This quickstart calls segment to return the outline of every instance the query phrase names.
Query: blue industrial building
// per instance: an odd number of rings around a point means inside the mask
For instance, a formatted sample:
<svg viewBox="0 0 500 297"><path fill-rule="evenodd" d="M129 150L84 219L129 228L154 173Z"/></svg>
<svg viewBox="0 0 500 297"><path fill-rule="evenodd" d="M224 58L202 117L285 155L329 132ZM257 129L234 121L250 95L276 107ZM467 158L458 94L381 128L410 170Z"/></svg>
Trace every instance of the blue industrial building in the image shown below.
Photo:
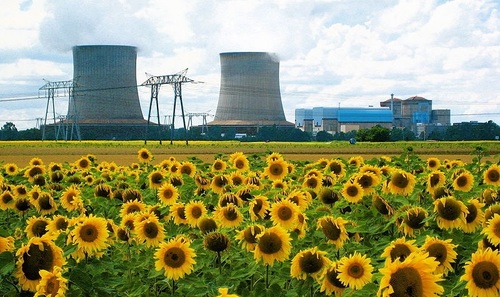
<svg viewBox="0 0 500 297"><path fill-rule="evenodd" d="M365 128L370 128L376 125L388 128L405 128L414 132L416 136L428 134L431 130L442 129L450 125L450 109L432 110L432 101L418 96L411 97L405 100L394 98L392 94L390 99L380 102L380 108L340 107L314 107L310 109L301 108L295 110L295 126L304 131L314 135L320 131L324 131L334 134L338 132L348 132Z"/></svg>
<svg viewBox="0 0 500 297"><path fill-rule="evenodd" d="M344 107L340 108L330 107L315 107L311 109L300 108L295 110L295 123L296 127L306 132L312 133L314 135L319 131L325 131L333 134L339 132L347 132L364 128L369 128L378 125L389 128L392 127L393 119L393 114L390 108L374 108Z"/></svg>

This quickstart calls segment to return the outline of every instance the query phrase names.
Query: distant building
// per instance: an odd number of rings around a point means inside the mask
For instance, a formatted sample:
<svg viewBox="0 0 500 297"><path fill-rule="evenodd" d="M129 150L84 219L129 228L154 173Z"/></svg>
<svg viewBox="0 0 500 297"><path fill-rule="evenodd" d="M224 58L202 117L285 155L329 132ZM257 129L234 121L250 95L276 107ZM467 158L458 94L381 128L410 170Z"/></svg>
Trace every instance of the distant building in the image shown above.
<svg viewBox="0 0 500 297"><path fill-rule="evenodd" d="M324 131L334 134L338 132L348 132L365 128L370 128L377 125L391 129L394 128L405 128L415 133L417 137L421 136L425 137L434 131L444 131L450 124L450 110L446 109L432 110L432 101L419 96L411 97L405 100L392 97L390 99L380 102L380 108L342 107L337 108L333 107L314 107L310 109L302 108L295 110L295 126L300 129L313 135L320 131Z"/></svg>
<svg viewBox="0 0 500 297"><path fill-rule="evenodd" d="M432 110L432 100L417 96L410 97L404 100L391 96L390 99L380 102L380 107L388 107L392 110L394 121L392 126L399 128L405 128L414 132L416 136L421 136L424 138L432 132L435 131L443 131L450 125L451 121L450 115L451 113L449 109Z"/></svg>
<svg viewBox="0 0 500 297"><path fill-rule="evenodd" d="M313 135L320 131L325 131L334 134L338 132L348 132L365 128L370 128L376 125L388 128L392 128L393 118L390 108L367 108L345 107L340 108L328 107L315 107L311 109L305 109L303 108L295 110L295 126L300 129Z"/></svg>

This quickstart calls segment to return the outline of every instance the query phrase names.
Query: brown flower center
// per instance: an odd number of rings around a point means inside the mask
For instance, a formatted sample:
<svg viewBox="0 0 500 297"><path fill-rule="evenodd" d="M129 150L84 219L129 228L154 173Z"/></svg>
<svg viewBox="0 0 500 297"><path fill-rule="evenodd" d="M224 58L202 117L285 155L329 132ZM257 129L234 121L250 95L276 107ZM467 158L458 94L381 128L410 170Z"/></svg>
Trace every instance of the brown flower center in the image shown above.
<svg viewBox="0 0 500 297"><path fill-rule="evenodd" d="M98 231L96 227L90 224L88 224L82 226L79 233L81 239L86 242L94 242L98 237L99 232Z"/></svg>
<svg viewBox="0 0 500 297"><path fill-rule="evenodd" d="M349 276L353 278L357 279L362 277L364 273L364 269L362 265L359 263L354 263L350 265L347 270Z"/></svg>
<svg viewBox="0 0 500 297"><path fill-rule="evenodd" d="M474 265L472 272L472 278L476 286L482 289L488 289L496 286L496 284L500 278L499 271L498 267L494 263L487 261L483 261Z"/></svg>
<svg viewBox="0 0 500 297"><path fill-rule="evenodd" d="M336 241L335 240L339 239L342 231L338 226L331 221L329 220L322 220L321 223L322 230L325 236L330 240Z"/></svg>
<svg viewBox="0 0 500 297"><path fill-rule="evenodd" d="M323 266L323 260L320 255L311 252L307 252L300 258L299 263L300 270L306 273L315 273L319 271Z"/></svg>
<svg viewBox="0 0 500 297"><path fill-rule="evenodd" d="M438 208L437 208L439 216L446 220L452 221L458 218L459 218L462 213L461 207L460 207L459 203L455 201L452 199L446 199L446 201L444 204L441 202L438 203Z"/></svg>
<svg viewBox="0 0 500 297"><path fill-rule="evenodd" d="M170 249L165 252L164 259L164 263L169 267L174 268L178 268L182 266L185 262L186 260L186 256L184 252L181 248L177 247L171 247Z"/></svg>
<svg viewBox="0 0 500 297"><path fill-rule="evenodd" d="M417 270L411 267L405 267L400 269L399 269L391 275L390 284L395 292L390 295L393 296L397 296L420 297L424 297L423 286L421 277Z"/></svg>
<svg viewBox="0 0 500 297"><path fill-rule="evenodd" d="M492 182L495 183L499 181L500 179L500 172L498 170L492 169L488 171L487 172L487 179Z"/></svg>
<svg viewBox="0 0 500 297"><path fill-rule="evenodd" d="M291 219L293 215L293 211L290 207L283 205L284 206L280 206L277 212L279 219L283 221L287 221Z"/></svg>
<svg viewBox="0 0 500 297"><path fill-rule="evenodd" d="M399 259L401 262L405 260L408 255L410 255L411 251L409 247L407 245L403 244L396 244L392 249L390 252L391 261L396 261L394 260Z"/></svg>
<svg viewBox="0 0 500 297"><path fill-rule="evenodd" d="M284 169L281 165L282 164L276 163L278 164L271 164L269 170L273 176L279 176L283 173Z"/></svg>
<svg viewBox="0 0 500 297"><path fill-rule="evenodd" d="M259 240L258 246L261 252L265 253L266 254L272 254L276 253L281 250L283 244L281 239L278 234L272 233L266 233L261 236Z"/></svg>
<svg viewBox="0 0 500 297"><path fill-rule="evenodd" d="M159 229L157 224L153 222L148 222L144 224L144 235L148 238L152 238L152 239L157 237L159 233Z"/></svg>
<svg viewBox="0 0 500 297"><path fill-rule="evenodd" d="M436 259L440 264L441 265L446 261L447 257L447 250L445 245L441 243L435 243L427 247L427 251L428 251L430 257L435 257Z"/></svg>
<svg viewBox="0 0 500 297"><path fill-rule="evenodd" d="M400 173L396 173L392 178L391 181L393 184L395 186L399 188L403 189L407 187L409 183L409 180L405 175Z"/></svg>
<svg viewBox="0 0 500 297"><path fill-rule="evenodd" d="M39 270L43 270L52 271L54 264L54 257L53 252L51 248L47 243L43 243L43 247L41 248L36 244L31 244L29 248L28 252L23 254L23 259L22 270L27 279L32 280L38 280L41 278L39 274Z"/></svg>
<svg viewBox="0 0 500 297"><path fill-rule="evenodd" d="M326 278L327 278L329 283L330 283L336 287L341 288L347 288L338 278L338 274L336 270L334 269L330 269L326 274Z"/></svg>

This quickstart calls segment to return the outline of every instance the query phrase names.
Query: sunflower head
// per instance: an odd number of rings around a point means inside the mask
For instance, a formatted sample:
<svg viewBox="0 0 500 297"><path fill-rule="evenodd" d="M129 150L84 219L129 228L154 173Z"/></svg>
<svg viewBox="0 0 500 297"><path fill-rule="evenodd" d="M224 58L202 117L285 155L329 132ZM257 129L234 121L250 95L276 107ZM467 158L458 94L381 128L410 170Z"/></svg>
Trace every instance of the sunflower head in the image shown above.
<svg viewBox="0 0 500 297"><path fill-rule="evenodd" d="M153 156L150 151L146 148L142 148L138 150L137 155L138 159L140 163L148 163L152 161L153 160Z"/></svg>
<svg viewBox="0 0 500 297"><path fill-rule="evenodd" d="M217 225L216 221L212 218L208 217L202 217L198 222L198 227L203 234L206 234L214 231L217 230Z"/></svg>
<svg viewBox="0 0 500 297"><path fill-rule="evenodd" d="M460 279L467 282L466 287L468 290L470 296L498 296L498 287L500 287L500 252L489 249L479 250L472 254L471 260L465 263L465 273Z"/></svg>
<svg viewBox="0 0 500 297"><path fill-rule="evenodd" d="M356 252L348 257L343 257L340 261L339 267L338 269L339 273L338 277L341 282L345 285L356 290L360 289L369 282L371 281L372 275L373 267L370 263L371 260L366 255L362 255Z"/></svg>
<svg viewBox="0 0 500 297"><path fill-rule="evenodd" d="M372 200L372 206L381 214L385 216L390 216L392 215L394 211L388 201L379 195L373 195Z"/></svg>
<svg viewBox="0 0 500 297"><path fill-rule="evenodd" d="M308 275L312 276L313 278L317 279L323 270L330 262L325 256L326 252L318 250L316 247L301 251L292 259L291 276L300 279L306 279Z"/></svg>
<svg viewBox="0 0 500 297"><path fill-rule="evenodd" d="M418 251L418 249L415 245L415 240L407 240L403 237L395 240L391 242L391 244L386 247L383 252L381 256L384 258L393 262L398 260L402 262L411 254Z"/></svg>
<svg viewBox="0 0 500 297"><path fill-rule="evenodd" d="M257 262L261 260L268 265L273 266L274 262L277 261L282 262L288 259L291 249L291 238L284 228L278 226L274 226L257 235L257 245L255 246L254 257Z"/></svg>
<svg viewBox="0 0 500 297"><path fill-rule="evenodd" d="M162 242L159 246L155 253L155 269L158 271L163 269L167 278L177 280L184 277L192 272L196 263L194 259L196 255L189 242L184 240L181 238L175 238L167 242Z"/></svg>
<svg viewBox="0 0 500 297"><path fill-rule="evenodd" d="M500 166L497 164L493 164L484 172L483 176L483 180L485 184L493 186L500 186Z"/></svg>
<svg viewBox="0 0 500 297"><path fill-rule="evenodd" d="M230 245L230 241L228 237L224 234L219 232L214 232L206 235L205 236L203 243L206 249L207 249L214 252L222 252L228 249Z"/></svg>

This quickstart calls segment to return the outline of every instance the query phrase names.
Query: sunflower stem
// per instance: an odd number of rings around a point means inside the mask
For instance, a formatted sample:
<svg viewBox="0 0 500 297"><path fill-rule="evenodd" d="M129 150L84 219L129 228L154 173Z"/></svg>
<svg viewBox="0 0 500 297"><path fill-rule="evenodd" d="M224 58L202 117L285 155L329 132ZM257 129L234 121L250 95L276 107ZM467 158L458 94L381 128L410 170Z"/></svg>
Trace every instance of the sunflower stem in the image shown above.
<svg viewBox="0 0 500 297"><path fill-rule="evenodd" d="M219 274L222 274L222 270L221 257L220 251L217 251L217 263L219 267Z"/></svg>
<svg viewBox="0 0 500 297"><path fill-rule="evenodd" d="M175 280L172 279L172 296L175 296Z"/></svg>
<svg viewBox="0 0 500 297"><path fill-rule="evenodd" d="M266 282L265 280L266 285L266 289L270 288L269 287L269 264L267 264L266 267Z"/></svg>

